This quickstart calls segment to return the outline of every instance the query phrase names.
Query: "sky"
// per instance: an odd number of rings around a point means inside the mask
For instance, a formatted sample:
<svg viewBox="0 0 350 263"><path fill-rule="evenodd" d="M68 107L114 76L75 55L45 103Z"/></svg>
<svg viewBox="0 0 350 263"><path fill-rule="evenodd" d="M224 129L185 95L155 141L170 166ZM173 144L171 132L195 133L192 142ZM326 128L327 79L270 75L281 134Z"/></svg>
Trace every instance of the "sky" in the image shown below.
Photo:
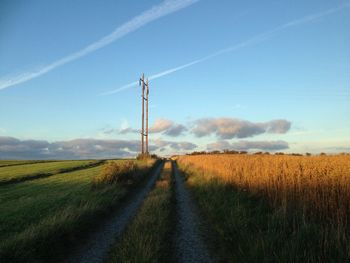
<svg viewBox="0 0 350 263"><path fill-rule="evenodd" d="M91 1L0 0L0 159L61 159L106 158L135 156L140 149L141 90L137 82L143 72L150 80L149 120L150 124L150 150L161 155L180 154L195 151L232 149L250 151L331 153L350 152L350 0L268 0L264 1L242 0L205 0Z"/></svg>

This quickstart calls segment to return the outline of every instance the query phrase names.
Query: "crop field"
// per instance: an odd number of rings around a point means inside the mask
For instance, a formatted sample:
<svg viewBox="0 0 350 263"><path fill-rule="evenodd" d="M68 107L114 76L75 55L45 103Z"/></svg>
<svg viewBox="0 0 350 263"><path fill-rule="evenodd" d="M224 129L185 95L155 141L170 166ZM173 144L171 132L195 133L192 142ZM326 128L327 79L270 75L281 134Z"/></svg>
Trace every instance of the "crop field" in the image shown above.
<svg viewBox="0 0 350 263"><path fill-rule="evenodd" d="M192 0L22 1L0 0L0 263L350 263L350 0L314 0L218 1Z"/></svg>
<svg viewBox="0 0 350 263"><path fill-rule="evenodd" d="M85 160L81 161L58 161L52 162L26 163L17 163L14 161L16 165L11 165L0 167L0 184L19 181L35 177L46 176L69 171L74 169L81 168L91 165L100 163L98 162L100 161Z"/></svg>
<svg viewBox="0 0 350 263"><path fill-rule="evenodd" d="M187 262L190 258L198 262L347 262L350 257L350 155L312 156L229 154L202 154L181 156L165 161L152 159L138 160L81 161L64 161L30 164L21 164L0 168L0 170L11 168L18 174L23 170L22 177L32 173L40 168L42 173L51 173L50 176L0 185L0 262ZM78 170L63 172L59 169L74 169L80 166Z"/></svg>
<svg viewBox="0 0 350 263"><path fill-rule="evenodd" d="M234 258L238 261L245 262L266 262L275 261L298 262L345 262L350 256L350 156L346 155L328 156L298 156L276 155L219 154L209 155L180 156L177 160L181 168L187 175L187 183L194 193L202 211L213 226L222 246L218 249L226 262Z"/></svg>
<svg viewBox="0 0 350 263"><path fill-rule="evenodd" d="M113 182L95 187L93 183L96 178L100 177L106 167L112 163L122 165L126 162L133 162L139 170L150 168L154 162L128 161L112 161L98 166L60 174L54 174L49 177L0 186L0 256L1 262L13 262L17 261L30 262L46 262L53 257L59 258L66 249L80 237L82 232L93 225L95 220L99 219L113 207L118 204L120 200L130 189L130 181L127 187L124 182ZM9 171L2 173L2 177L20 176L37 172L56 172L64 169L86 165L97 161L71 161L69 162L60 162L13 166L13 174Z"/></svg>

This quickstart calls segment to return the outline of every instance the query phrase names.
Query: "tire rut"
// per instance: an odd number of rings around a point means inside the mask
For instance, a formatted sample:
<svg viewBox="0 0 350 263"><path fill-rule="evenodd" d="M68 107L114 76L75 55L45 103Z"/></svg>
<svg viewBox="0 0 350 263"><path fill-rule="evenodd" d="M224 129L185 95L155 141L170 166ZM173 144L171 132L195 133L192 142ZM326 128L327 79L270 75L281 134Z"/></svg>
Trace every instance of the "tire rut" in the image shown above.
<svg viewBox="0 0 350 263"><path fill-rule="evenodd" d="M177 223L175 241L175 254L178 261L182 263L201 262L214 262L210 255L201 235L199 230L200 222L199 216L196 212L196 208L188 190L183 182L183 178L180 173L175 162L172 162L172 166L175 180L175 188L177 215Z"/></svg>
<svg viewBox="0 0 350 263"><path fill-rule="evenodd" d="M137 193L125 204L120 208L116 214L109 219L92 234L84 245L83 245L73 252L68 262L80 263L103 262L105 260L111 245L115 243L115 241L119 239L129 223L130 223L149 192L153 187L164 165L163 161L154 171L152 176L141 190Z"/></svg>

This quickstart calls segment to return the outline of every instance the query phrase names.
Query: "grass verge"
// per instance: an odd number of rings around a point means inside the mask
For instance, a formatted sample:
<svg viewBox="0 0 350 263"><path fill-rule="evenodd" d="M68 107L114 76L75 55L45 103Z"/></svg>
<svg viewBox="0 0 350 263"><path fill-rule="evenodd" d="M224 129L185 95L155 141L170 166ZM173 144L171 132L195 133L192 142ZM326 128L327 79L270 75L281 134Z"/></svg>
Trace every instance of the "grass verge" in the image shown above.
<svg viewBox="0 0 350 263"><path fill-rule="evenodd" d="M79 243L83 237L87 236L89 232L115 208L121 203L130 191L133 186L116 183L110 184L97 188L92 187L92 180L101 173L103 166L73 172L25 182L20 184L10 185L0 187L0 262L61 262L66 260L66 255L74 244Z"/></svg>
<svg viewBox="0 0 350 263"><path fill-rule="evenodd" d="M129 226L121 239L111 251L107 262L169 262L169 257L167 257L169 250L169 237L171 230L171 226L170 222L171 218L172 192L172 175L171 164L170 162L166 162L160 178L156 183L155 187L146 198L136 217Z"/></svg>
<svg viewBox="0 0 350 263"><path fill-rule="evenodd" d="M324 231L325 227L315 220L298 215L298 211L293 211L293 215L286 219L283 209L274 208L269 205L267 200L224 182L220 178L190 166L185 166L180 163L179 167L187 176L187 184L194 195L199 206L203 218L212 228L213 239L211 241L211 247L221 262L347 262L350 255L350 247L345 234L343 239L336 236L337 231L328 226L328 232ZM298 231L295 231L295 225L299 225Z"/></svg>

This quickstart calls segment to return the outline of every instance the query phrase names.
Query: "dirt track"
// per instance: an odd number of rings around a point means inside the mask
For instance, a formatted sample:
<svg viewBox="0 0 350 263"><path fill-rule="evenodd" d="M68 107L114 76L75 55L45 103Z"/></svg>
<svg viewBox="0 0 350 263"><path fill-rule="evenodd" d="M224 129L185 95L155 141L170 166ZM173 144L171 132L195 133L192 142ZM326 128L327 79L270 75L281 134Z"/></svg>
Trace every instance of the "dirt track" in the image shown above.
<svg viewBox="0 0 350 263"><path fill-rule="evenodd" d="M199 228L199 224L200 220L196 212L196 208L191 198L190 194L183 181L183 177L181 176L179 171L175 163L173 161L173 170L175 178L175 187L177 214L177 225L175 241L176 256L178 261L182 263L184 262L188 263L193 262L213 262L200 234Z"/></svg>
<svg viewBox="0 0 350 263"><path fill-rule="evenodd" d="M75 251L70 258L68 262L79 262L83 263L100 262L104 261L110 247L121 235L124 231L127 225L131 222L132 218L137 212L138 209L141 205L146 196L152 188L156 181L164 164L164 162L157 167L152 176L143 188L130 200L113 216L100 227L91 235L86 243Z"/></svg>
<svg viewBox="0 0 350 263"><path fill-rule="evenodd" d="M174 250L172 254L175 258L172 261L184 263L199 262L214 262L209 253L201 235L199 229L200 220L196 212L196 208L188 190L183 182L183 178L174 162L172 162L172 166L175 184L174 189L176 204L176 210L174 214L176 215L176 228L174 238ZM104 262L111 246L114 242L120 238L127 226L132 220L147 195L154 185L161 172L164 162L157 167L152 176L143 188L130 200L114 215L94 232L90 237L85 244L76 249L70 258L68 262L79 262L83 263L98 262Z"/></svg>

